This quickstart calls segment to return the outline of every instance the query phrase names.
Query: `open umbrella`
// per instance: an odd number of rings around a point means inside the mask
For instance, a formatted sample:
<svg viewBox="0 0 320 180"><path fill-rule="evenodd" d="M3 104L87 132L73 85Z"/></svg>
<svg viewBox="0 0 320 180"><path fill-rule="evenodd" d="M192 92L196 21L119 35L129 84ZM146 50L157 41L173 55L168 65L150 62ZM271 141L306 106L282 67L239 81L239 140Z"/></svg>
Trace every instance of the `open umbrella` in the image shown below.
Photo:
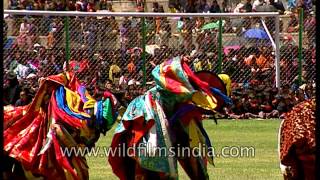
<svg viewBox="0 0 320 180"><path fill-rule="evenodd" d="M238 45L234 45L232 46L225 46L223 49L224 54L227 55L228 55L231 49L236 50L240 49L240 46Z"/></svg>
<svg viewBox="0 0 320 180"><path fill-rule="evenodd" d="M250 29L245 32L244 35L245 38L256 39L268 39L268 35L264 30L257 28L253 28L255 29Z"/></svg>
<svg viewBox="0 0 320 180"><path fill-rule="evenodd" d="M201 28L201 30L216 29L220 28L219 27L219 21L215 22L214 22L206 24ZM223 19L222 21L222 25L223 27L225 22Z"/></svg>

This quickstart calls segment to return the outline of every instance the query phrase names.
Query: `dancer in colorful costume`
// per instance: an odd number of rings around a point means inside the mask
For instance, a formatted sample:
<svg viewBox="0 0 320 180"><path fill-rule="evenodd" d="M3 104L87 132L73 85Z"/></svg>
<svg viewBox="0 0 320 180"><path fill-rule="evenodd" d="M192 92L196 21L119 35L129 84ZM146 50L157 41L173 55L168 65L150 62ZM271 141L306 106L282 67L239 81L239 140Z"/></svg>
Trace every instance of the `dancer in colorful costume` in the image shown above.
<svg viewBox="0 0 320 180"><path fill-rule="evenodd" d="M211 73L205 72L194 74L183 59L176 57L157 66L152 72L153 77L157 86L149 90L143 95L139 96L130 103L119 124L114 135L111 147L115 151L115 156L109 156L109 161L115 174L121 179L150 179L154 178L161 179L178 179L177 164L178 160L191 179L208 179L208 175L206 166L208 162L213 164L213 158L209 153L211 146L209 138L202 125L202 114L210 112L215 112L220 109L226 104L230 104L231 100L226 95L226 89L221 79L217 76ZM179 155L181 147L195 148L200 147L206 150L205 155L197 157ZM158 151L160 149L166 149L166 153L170 147L171 149L168 155Z"/></svg>
<svg viewBox="0 0 320 180"><path fill-rule="evenodd" d="M282 122L280 127L279 136L279 147L280 163L280 167L285 179L298 179L315 180L315 165L316 167L315 158L316 151L315 132L315 116L316 104L315 99L311 99L300 103L294 107L291 111L285 114L285 118Z"/></svg>
<svg viewBox="0 0 320 180"><path fill-rule="evenodd" d="M93 147L99 137L100 133L105 134L111 127L115 121L117 115L115 110L117 105L117 100L111 93L105 92L104 97L101 101L97 101L90 96L84 87L79 82L73 73L60 73L62 74L50 76L41 80L39 89L31 104L25 106L19 107L8 106L4 107L4 153L7 159L13 159L22 166L26 179L34 179L36 175L48 179L88 179L88 167L84 156L75 156L74 153L70 155L63 155L62 151L66 149L79 148Z"/></svg>

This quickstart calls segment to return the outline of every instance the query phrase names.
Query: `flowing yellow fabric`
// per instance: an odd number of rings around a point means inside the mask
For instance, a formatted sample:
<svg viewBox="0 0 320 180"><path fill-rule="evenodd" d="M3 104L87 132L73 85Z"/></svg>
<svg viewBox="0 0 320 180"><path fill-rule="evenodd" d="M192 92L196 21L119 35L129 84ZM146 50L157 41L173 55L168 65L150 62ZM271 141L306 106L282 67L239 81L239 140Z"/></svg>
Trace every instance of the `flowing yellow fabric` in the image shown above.
<svg viewBox="0 0 320 180"><path fill-rule="evenodd" d="M218 74L219 78L223 81L226 86L227 91L227 95L230 96L231 94L231 81L232 83L230 76L226 74L219 74L219 76Z"/></svg>
<svg viewBox="0 0 320 180"><path fill-rule="evenodd" d="M197 126L194 121L195 120L191 120L189 124L189 130L190 144L190 148L192 148L199 147L200 141L200 139L198 135Z"/></svg>
<svg viewBox="0 0 320 180"><path fill-rule="evenodd" d="M203 93L203 92L198 91L194 93L192 97L192 102L194 102L197 106L207 110L211 110L215 108L217 105L218 104L214 102L217 102L217 100L214 96L210 96Z"/></svg>
<svg viewBox="0 0 320 180"><path fill-rule="evenodd" d="M90 115L86 113L79 110L80 105L81 101L81 99L78 93L75 92L67 88L65 88L66 92L66 100L67 104L71 111L76 112L74 113L78 113L82 115L90 118Z"/></svg>

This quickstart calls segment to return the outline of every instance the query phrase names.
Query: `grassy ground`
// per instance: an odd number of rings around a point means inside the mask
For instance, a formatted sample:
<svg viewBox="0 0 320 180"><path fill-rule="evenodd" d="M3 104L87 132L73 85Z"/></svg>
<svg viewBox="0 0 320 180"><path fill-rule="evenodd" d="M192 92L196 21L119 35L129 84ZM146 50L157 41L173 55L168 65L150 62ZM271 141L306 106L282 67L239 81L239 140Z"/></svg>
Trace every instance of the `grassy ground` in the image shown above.
<svg viewBox="0 0 320 180"><path fill-rule="evenodd" d="M270 180L275 179L281 179L277 150L277 136L280 120L243 120L239 121L229 120L220 120L217 125L212 121L208 120L203 123L217 153L219 153L219 149L226 146L240 146L255 147L255 157L220 157L215 158L215 167L209 165L208 168L210 179L231 179L244 180L253 179L255 180L266 179ZM107 180L117 179L112 172L111 167L108 163L106 157L87 157L90 175L90 179L96 180L101 179L109 179ZM110 130L106 137L102 136L96 146L109 146L111 143L112 135L114 131ZM188 178L181 168L180 166L179 169L180 179L188 179Z"/></svg>

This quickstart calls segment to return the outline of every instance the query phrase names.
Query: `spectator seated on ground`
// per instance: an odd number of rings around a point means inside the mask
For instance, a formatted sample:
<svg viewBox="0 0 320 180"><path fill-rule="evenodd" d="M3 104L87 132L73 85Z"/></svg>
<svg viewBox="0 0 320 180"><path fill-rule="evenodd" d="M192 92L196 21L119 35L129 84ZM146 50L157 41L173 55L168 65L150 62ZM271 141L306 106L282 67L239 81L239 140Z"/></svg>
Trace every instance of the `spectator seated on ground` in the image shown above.
<svg viewBox="0 0 320 180"><path fill-rule="evenodd" d="M309 82L298 89L291 89L289 85L284 84L280 90L265 82L260 83L256 84L249 83L249 86L243 84L237 87L233 85L233 91L231 97L234 103L232 107L226 109L226 114L227 118L236 119L242 119L259 118L263 119L268 118L282 118L283 114L291 110L293 106L307 99L309 99L315 96L314 89L311 82Z"/></svg>

